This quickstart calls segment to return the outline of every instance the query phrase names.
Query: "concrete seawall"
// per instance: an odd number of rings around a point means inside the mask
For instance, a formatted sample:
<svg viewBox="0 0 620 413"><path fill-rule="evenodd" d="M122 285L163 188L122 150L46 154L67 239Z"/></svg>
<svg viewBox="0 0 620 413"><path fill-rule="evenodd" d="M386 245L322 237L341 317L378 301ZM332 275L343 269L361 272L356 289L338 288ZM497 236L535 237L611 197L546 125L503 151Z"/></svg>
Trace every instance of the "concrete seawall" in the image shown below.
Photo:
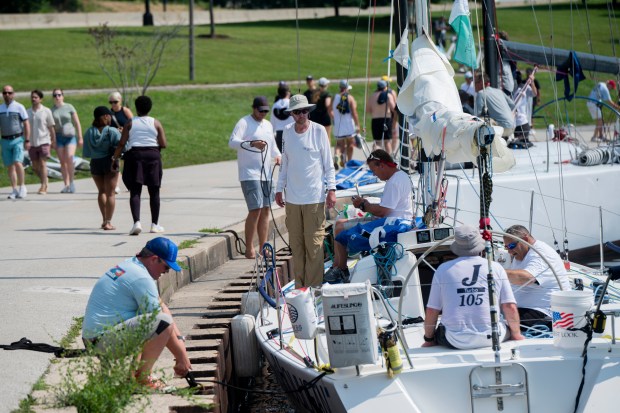
<svg viewBox="0 0 620 413"><path fill-rule="evenodd" d="M110 26L123 27L137 27L143 25L143 12L134 12L120 13L108 12L106 13L64 13L18 14L0 14L0 30L47 28L93 27L106 23ZM298 12L294 9L282 9L272 10L256 9L250 10L234 9L215 9L214 14L214 20L216 24L248 22L294 20L297 12L300 19L315 19L334 16L334 8L301 8ZM152 12L155 26L172 25L189 25L189 12L169 11L167 12ZM211 24L209 11L194 11L194 25L200 25ZM359 8L344 7L340 9L340 16L358 16ZM378 14L390 14L390 7L380 7L376 9ZM369 10L361 10L362 15L368 15Z"/></svg>

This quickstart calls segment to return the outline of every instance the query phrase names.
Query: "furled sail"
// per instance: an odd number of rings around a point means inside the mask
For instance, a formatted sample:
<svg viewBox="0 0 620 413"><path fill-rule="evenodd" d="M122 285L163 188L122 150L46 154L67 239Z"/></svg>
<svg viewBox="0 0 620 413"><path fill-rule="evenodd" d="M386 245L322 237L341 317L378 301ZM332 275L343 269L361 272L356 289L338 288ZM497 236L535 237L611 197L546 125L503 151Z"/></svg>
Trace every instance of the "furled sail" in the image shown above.
<svg viewBox="0 0 620 413"><path fill-rule="evenodd" d="M514 157L501 137L503 130L499 127L490 128L478 117L463 113L457 87L453 80L454 70L443 54L439 52L426 33L413 40L411 47L411 67L402 86L397 100L399 110L410 119L414 135L420 137L427 156L439 155L443 147L447 161L452 163L467 162L476 163L478 152L476 144L476 136L479 130L484 134L494 134L492 149L494 172L501 172L510 169L515 163Z"/></svg>

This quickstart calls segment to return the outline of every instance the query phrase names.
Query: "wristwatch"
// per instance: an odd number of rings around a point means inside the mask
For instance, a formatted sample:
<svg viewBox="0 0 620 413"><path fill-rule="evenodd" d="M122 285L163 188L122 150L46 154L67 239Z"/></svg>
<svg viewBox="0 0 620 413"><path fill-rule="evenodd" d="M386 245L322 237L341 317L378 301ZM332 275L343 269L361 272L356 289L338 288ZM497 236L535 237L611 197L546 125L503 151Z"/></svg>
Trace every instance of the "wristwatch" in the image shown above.
<svg viewBox="0 0 620 413"><path fill-rule="evenodd" d="M366 212L366 200L364 200L360 205L359 209L364 212Z"/></svg>
<svg viewBox="0 0 620 413"><path fill-rule="evenodd" d="M423 338L425 342L433 342L435 341L435 337L434 336L431 338L429 338L424 335Z"/></svg>

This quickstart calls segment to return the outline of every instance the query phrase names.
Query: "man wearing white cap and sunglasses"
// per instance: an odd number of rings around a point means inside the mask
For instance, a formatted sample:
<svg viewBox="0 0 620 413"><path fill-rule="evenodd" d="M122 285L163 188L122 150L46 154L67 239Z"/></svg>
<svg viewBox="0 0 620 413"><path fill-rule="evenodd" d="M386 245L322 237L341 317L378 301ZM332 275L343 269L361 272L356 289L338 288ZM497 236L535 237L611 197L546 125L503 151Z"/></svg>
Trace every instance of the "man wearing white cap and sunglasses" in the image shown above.
<svg viewBox="0 0 620 413"><path fill-rule="evenodd" d="M296 288L321 285L323 280L323 243L325 223L325 207L332 208L335 204L335 171L333 166L328 137L325 127L309 120L308 115L317 105L309 104L305 95L294 95L290 100L288 111L292 114L294 122L285 128L283 134L283 142L282 165L276 190L276 203L282 207L286 206L286 223L289 233L289 242L292 251L296 282Z"/></svg>

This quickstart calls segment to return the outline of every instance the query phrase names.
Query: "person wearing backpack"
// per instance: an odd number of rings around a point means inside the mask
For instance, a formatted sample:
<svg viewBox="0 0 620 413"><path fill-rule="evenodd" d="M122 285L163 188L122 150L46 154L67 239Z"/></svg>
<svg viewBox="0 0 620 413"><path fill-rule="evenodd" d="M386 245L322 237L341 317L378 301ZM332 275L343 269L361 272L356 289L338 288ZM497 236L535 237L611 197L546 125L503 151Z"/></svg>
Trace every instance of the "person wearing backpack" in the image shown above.
<svg viewBox="0 0 620 413"><path fill-rule="evenodd" d="M339 85L340 89L339 93L333 98L332 108L334 123L333 129L336 140L336 144L334 160L334 166L337 171L341 165L343 168L347 160L351 160L353 156L353 149L355 145L355 135L360 131L356 100L349 92L353 88L349 85L347 80L341 80Z"/></svg>
<svg viewBox="0 0 620 413"><path fill-rule="evenodd" d="M388 89L388 83L384 80L377 81L377 90L368 98L367 113L370 114L372 119L371 124L374 143L374 148L381 148L386 150L389 154L393 153L392 139L396 107L396 101L393 95Z"/></svg>
<svg viewBox="0 0 620 413"><path fill-rule="evenodd" d="M273 127L275 135L275 140L278 150L282 153L282 136L284 128L288 125L294 122L294 121L288 110L290 99L290 88L286 82L280 81L278 86L277 93L273 106L270 121Z"/></svg>

